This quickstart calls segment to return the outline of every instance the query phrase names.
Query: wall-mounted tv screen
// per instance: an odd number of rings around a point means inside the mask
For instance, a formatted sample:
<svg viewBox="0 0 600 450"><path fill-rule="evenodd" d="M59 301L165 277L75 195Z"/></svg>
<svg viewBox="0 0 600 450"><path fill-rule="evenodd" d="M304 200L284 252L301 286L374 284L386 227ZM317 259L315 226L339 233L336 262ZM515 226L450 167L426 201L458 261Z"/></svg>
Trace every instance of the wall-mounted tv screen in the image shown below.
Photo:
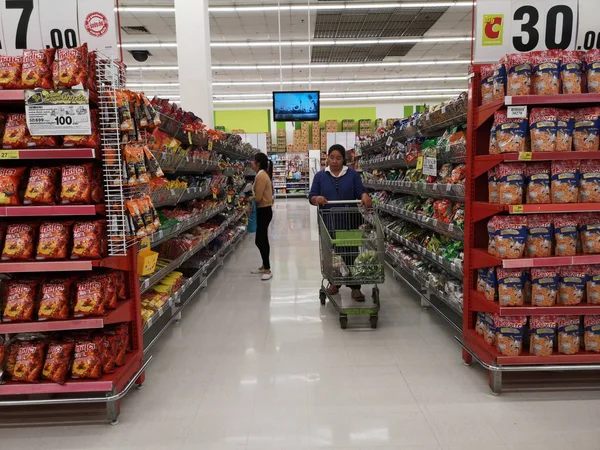
<svg viewBox="0 0 600 450"><path fill-rule="evenodd" d="M280 92L273 92L273 101L274 119L276 122L295 121L318 121L320 117L320 91L282 91Z"/></svg>

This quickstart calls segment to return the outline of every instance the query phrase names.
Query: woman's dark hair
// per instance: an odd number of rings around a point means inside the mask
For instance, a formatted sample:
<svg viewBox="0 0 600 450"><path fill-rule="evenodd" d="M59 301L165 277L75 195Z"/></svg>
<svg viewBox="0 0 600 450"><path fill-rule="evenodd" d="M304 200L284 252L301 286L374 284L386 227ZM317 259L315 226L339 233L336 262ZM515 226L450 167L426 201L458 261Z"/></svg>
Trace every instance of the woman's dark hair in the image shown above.
<svg viewBox="0 0 600 450"><path fill-rule="evenodd" d="M328 151L328 155L331 155L332 152L336 151L340 153L343 159L343 165L346 165L346 151L344 147L339 144L335 144L330 147Z"/></svg>
<svg viewBox="0 0 600 450"><path fill-rule="evenodd" d="M271 179L272 179L273 173L273 163L268 157L266 154L261 152L262 153L256 153L254 156L254 160L259 166L261 170L265 170Z"/></svg>

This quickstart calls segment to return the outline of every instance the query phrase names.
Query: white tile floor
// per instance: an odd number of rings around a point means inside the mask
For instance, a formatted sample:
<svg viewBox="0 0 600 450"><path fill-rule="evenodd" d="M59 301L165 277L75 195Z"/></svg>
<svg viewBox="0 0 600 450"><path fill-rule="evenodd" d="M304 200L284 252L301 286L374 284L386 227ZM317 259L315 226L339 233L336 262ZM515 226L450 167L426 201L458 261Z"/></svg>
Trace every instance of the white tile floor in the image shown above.
<svg viewBox="0 0 600 450"><path fill-rule="evenodd" d="M97 425L0 430L0 449L98 449L309 450L321 449L440 450L561 449L600 450L600 392L504 393L499 397L489 396L485 372L476 367L463 367L458 346L453 340L450 328L431 311L423 311L411 291L390 278L381 290L382 306L379 330L365 328L339 329L338 317L330 306L321 307L317 297L320 274L317 235L305 200L278 201L272 228L272 260L275 276L269 283L249 274L250 269L261 264L251 236L210 285L185 312L185 318L167 332L155 347L144 390L134 390L124 401L119 426Z"/></svg>

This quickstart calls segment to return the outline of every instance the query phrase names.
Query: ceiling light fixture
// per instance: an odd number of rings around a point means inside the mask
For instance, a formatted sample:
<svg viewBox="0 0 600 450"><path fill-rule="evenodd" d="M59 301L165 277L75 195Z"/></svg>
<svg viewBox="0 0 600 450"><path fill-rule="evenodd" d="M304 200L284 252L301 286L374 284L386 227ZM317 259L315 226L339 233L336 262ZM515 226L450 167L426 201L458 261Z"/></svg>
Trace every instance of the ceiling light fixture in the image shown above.
<svg viewBox="0 0 600 450"><path fill-rule="evenodd" d="M402 90L380 91L358 91L320 92L321 98L347 96L361 96L384 95L424 95L429 94L458 93L465 91L465 89L457 88L443 88L439 89L430 89ZM251 93L249 94L213 94L214 98L224 99L233 98L272 98L272 93Z"/></svg>
<svg viewBox="0 0 600 450"><path fill-rule="evenodd" d="M359 68L370 67L376 68L383 67L390 67L440 65L461 65L470 64L470 60L433 60L429 61L409 61L387 62L357 63L326 63L324 64L314 63L310 65L311 69ZM228 65L212 66L212 70L272 70L279 69L280 65L270 64L256 65ZM304 69L308 68L309 64L283 64L282 69Z"/></svg>
<svg viewBox="0 0 600 450"><path fill-rule="evenodd" d="M397 100L420 99L436 99L453 98L457 96L454 94L440 94L436 95L417 95L395 96L375 96L353 97L329 98L322 98L321 101L326 103L331 102L340 102L382 100ZM271 103L272 99L262 99L240 100L233 99L221 100L214 99L212 103L219 104L254 103Z"/></svg>
<svg viewBox="0 0 600 450"><path fill-rule="evenodd" d="M173 71L178 70L178 66L128 66L126 71Z"/></svg>
<svg viewBox="0 0 600 450"><path fill-rule="evenodd" d="M166 48L177 47L177 42L145 42L143 43L124 43L120 44L120 47L126 49L135 49L156 48Z"/></svg>

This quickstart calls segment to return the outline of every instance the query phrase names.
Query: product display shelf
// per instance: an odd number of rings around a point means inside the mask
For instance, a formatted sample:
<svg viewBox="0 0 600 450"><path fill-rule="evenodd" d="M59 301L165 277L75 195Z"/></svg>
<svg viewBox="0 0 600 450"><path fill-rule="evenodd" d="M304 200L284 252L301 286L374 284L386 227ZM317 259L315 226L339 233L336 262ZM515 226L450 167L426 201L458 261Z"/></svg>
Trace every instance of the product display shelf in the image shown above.
<svg viewBox="0 0 600 450"><path fill-rule="evenodd" d="M51 261L5 262L0 262L0 273L10 274L11 273L21 273L52 272L77 271L75 272L90 271L96 267L103 267L121 270L129 270L127 257L122 256L112 256L96 260L80 260L58 261Z"/></svg>
<svg viewBox="0 0 600 450"><path fill-rule="evenodd" d="M214 141L212 147L213 151L231 159L245 161L250 160L258 150L250 152L245 150L244 148L236 147L225 141Z"/></svg>
<svg viewBox="0 0 600 450"><path fill-rule="evenodd" d="M465 255L463 337L457 339L463 348L463 360L469 365L474 359L489 371L489 384L493 394L499 394L502 389L502 373L507 372L525 371L529 372L548 371L595 371L600 370L600 354L580 351L572 355L559 354L555 351L553 355L546 357L530 355L525 349L519 356L504 356L493 346L488 344L475 331L476 312L496 314L501 316L580 315L598 314L600 310L596 305L582 304L571 306L536 307L529 305L514 307L502 307L497 303L487 301L480 293L476 292L477 269L492 267L516 268L549 267L559 267L594 264L600 263L600 255L581 255L565 257L556 256L537 258L501 259L487 253L487 221L494 215L511 214L600 212L599 204L504 205L488 204L487 171L504 162L551 161L600 159L600 152L529 152L489 155L489 135L494 113L508 105L546 105L572 109L600 103L600 94L590 94L508 97L479 107L480 90L480 66L475 64L469 84L468 109L468 128L467 177L465 213Z"/></svg>
<svg viewBox="0 0 600 450"><path fill-rule="evenodd" d="M464 240L464 234L462 230L451 223L447 224L439 221L431 217L410 211L385 203L382 203L377 206L377 209L384 212L432 230L457 240Z"/></svg>
<svg viewBox="0 0 600 450"><path fill-rule="evenodd" d="M417 195L431 198L448 199L463 202L465 198L465 186L461 184L431 183L415 182L396 180L370 180L363 183L365 187L370 189L387 191L397 193L403 193L413 195Z"/></svg>
<svg viewBox="0 0 600 450"><path fill-rule="evenodd" d="M105 205L63 205L37 206L31 205L33 206L0 206L0 217L11 217L15 218L22 217L35 217L58 216L93 216L99 214L105 214Z"/></svg>
<svg viewBox="0 0 600 450"><path fill-rule="evenodd" d="M36 148L34 149L15 149L11 150L3 149L0 150L0 159L7 160L63 160L86 159L98 159L102 156L99 150L91 148L54 148L48 149Z"/></svg>

